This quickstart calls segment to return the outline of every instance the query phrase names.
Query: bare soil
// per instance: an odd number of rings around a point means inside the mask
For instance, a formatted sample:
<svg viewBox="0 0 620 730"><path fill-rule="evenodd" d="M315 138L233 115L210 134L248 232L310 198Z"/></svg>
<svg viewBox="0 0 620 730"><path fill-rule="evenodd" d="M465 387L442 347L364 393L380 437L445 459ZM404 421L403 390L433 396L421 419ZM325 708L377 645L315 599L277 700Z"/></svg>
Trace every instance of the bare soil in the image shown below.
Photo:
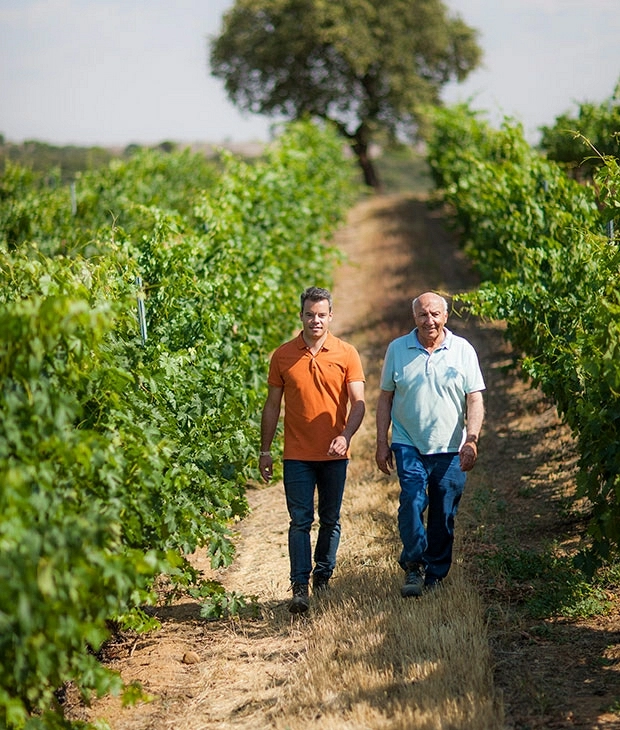
<svg viewBox="0 0 620 730"><path fill-rule="evenodd" d="M620 728L620 615L618 610L590 620L529 619L521 606L529 588L489 579L477 566L476 556L494 548L498 533L504 541L533 550L554 536L565 550L573 549L582 526L562 508L574 491L576 459L572 438L551 404L512 369L513 353L503 337L502 323L484 323L454 314L448 326L472 341L477 348L487 384L487 415L477 466L471 474L458 520L459 558L480 590L487 610L496 687L502 692L505 711L504 729L564 728L610 730ZM138 680L153 697L154 701L123 709L115 698L102 699L89 708L70 706L70 715L87 719L106 717L114 730L163 730L169 728L269 728L292 671L306 651L303 626L286 611L289 594L286 542L287 518L281 485L254 485L248 491L252 512L238 527L236 560L231 567L216 574L228 590L257 596L260 617L209 622L199 618L199 604L188 599L156 609L163 627L149 636L119 636L106 647L106 662L129 682ZM450 295L473 288L477 281L440 211L431 209L420 197L403 195L370 198L355 207L336 241L349 259L336 273L334 332L358 346L366 368L369 412L356 441L347 489L353 489L357 473L375 471L374 462L374 413L381 362L388 341L411 329L410 301L416 294L432 289ZM204 554L194 556L196 566L210 574Z"/></svg>

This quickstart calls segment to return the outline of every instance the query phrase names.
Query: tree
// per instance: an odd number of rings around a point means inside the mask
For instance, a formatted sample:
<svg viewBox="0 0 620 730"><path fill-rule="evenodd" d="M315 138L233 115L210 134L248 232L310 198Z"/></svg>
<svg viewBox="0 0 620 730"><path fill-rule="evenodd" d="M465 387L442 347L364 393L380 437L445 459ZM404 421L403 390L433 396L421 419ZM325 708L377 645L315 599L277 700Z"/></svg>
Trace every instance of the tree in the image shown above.
<svg viewBox="0 0 620 730"><path fill-rule="evenodd" d="M477 31L467 26L460 17L450 17L442 0L253 0L236 0L235 5L224 15L222 33L210 41L210 65L212 75L223 79L228 98L242 110L287 119L312 118L332 121L348 140L359 161L366 184L379 188L379 181L369 155L370 142L382 133L389 142L398 139L414 140L419 133L421 108L429 104L439 104L441 87L450 81L462 81L480 62L481 50L477 44Z"/></svg>

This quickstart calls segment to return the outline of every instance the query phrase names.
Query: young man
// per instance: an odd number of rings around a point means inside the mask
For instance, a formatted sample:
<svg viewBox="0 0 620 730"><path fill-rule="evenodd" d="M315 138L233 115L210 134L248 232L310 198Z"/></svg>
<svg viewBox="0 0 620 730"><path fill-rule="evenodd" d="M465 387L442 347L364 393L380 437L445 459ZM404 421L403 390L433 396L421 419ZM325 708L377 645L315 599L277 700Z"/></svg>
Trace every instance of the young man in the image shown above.
<svg viewBox="0 0 620 730"><path fill-rule="evenodd" d="M302 293L300 315L302 330L297 337L281 345L272 355L268 379L268 393L262 413L259 468L263 479L268 482L272 478L273 465L270 449L277 428L283 396L285 401L284 424L284 487L290 520L288 538L290 573L293 595L289 608L292 613L303 613L309 609L309 582L311 573L314 592L326 588L335 566L340 536L340 513L352 438L361 424L365 413L364 388L365 377L357 349L329 333L329 328L333 315L331 294L327 289L312 287ZM314 498L315 488L318 494L319 529L314 554L314 570L312 564L310 532L314 517Z"/></svg>
<svg viewBox="0 0 620 730"><path fill-rule="evenodd" d="M382 372L376 420L377 426L376 462L380 470L389 475L395 461L401 489L397 521L403 548L398 562L405 572L405 582L401 590L402 597L421 596L424 589L436 586L445 578L451 566L455 518L466 480L466 472L472 469L477 459L478 440L484 416L483 395L485 386L475 350L468 341L455 335L445 327L448 317L448 306L445 298L428 291L413 300L412 307L416 327L407 335L398 338L388 345ZM392 427L392 444L387 440L390 423ZM426 527L423 515L428 507Z"/></svg>

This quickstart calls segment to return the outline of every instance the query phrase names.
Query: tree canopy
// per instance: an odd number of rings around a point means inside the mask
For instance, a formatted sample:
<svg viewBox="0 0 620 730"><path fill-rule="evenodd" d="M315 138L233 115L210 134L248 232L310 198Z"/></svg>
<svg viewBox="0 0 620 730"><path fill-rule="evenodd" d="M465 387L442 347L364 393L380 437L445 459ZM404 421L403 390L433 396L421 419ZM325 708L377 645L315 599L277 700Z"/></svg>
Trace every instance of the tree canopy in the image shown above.
<svg viewBox="0 0 620 730"><path fill-rule="evenodd" d="M477 43L477 31L467 26L459 16L451 17L442 0L262 0L238 0L224 16L221 34L210 41L210 73L224 80L227 95L240 110L287 119L310 117L332 121L349 140L359 160L367 184L378 188L378 178L368 154L369 144L381 132L388 139L415 139L419 129L421 107L440 103L440 90L447 82L463 80L480 62L481 50Z"/></svg>

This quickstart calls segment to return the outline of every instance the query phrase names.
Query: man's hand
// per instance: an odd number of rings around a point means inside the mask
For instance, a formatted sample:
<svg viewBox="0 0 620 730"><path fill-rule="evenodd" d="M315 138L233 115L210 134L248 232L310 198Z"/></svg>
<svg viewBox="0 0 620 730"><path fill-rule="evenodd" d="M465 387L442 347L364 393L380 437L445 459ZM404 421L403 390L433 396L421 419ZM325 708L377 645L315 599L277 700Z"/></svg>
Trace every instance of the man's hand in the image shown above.
<svg viewBox="0 0 620 730"><path fill-rule="evenodd" d="M334 438L329 447L327 452L328 456L346 456L349 445L349 443L344 435L342 434Z"/></svg>
<svg viewBox="0 0 620 730"><path fill-rule="evenodd" d="M477 444L473 441L466 441L461 448L459 453L460 461L460 467L463 472L471 471L476 463L478 453L477 448Z"/></svg>
<svg viewBox="0 0 620 730"><path fill-rule="evenodd" d="M266 454L259 457L259 466L260 472L262 477L265 482L269 482L271 480L273 473L273 463L271 455Z"/></svg>
<svg viewBox="0 0 620 730"><path fill-rule="evenodd" d="M393 456L392 451L387 443L382 443L377 445L376 454L376 463L379 469L385 474L390 475L393 468Z"/></svg>

